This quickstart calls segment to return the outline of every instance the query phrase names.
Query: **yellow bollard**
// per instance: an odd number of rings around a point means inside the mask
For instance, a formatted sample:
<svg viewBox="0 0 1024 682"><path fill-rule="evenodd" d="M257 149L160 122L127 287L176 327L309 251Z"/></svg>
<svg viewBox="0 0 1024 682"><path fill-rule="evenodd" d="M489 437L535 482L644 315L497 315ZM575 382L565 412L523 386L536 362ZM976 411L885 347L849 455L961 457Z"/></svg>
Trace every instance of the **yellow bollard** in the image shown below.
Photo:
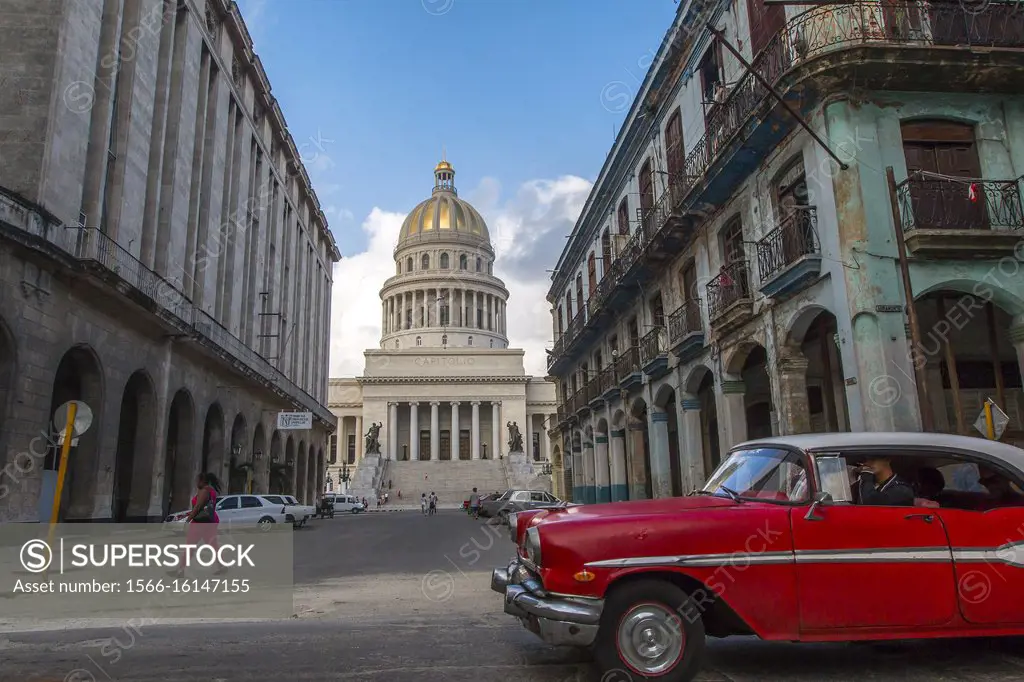
<svg viewBox="0 0 1024 682"><path fill-rule="evenodd" d="M988 399L984 404L984 410L987 432L987 437L991 440L995 440L994 420L992 410L992 403Z"/></svg>
<svg viewBox="0 0 1024 682"><path fill-rule="evenodd" d="M74 427L77 410L77 404L73 402L68 405L68 412L58 469L58 479L52 508L48 539L48 544L52 549L53 539L58 521L63 489L67 471L71 442L74 435Z"/></svg>

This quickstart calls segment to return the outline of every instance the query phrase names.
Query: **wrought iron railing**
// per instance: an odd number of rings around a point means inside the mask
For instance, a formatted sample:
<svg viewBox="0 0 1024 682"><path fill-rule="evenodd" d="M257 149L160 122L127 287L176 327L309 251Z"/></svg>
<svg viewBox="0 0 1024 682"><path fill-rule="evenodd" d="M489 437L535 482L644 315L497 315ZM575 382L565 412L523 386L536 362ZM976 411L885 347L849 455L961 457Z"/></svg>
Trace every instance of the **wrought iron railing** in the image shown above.
<svg viewBox="0 0 1024 682"><path fill-rule="evenodd" d="M596 294L597 286L595 285L594 289L587 301L586 307L588 320L593 320L600 309L601 302Z"/></svg>
<svg viewBox="0 0 1024 682"><path fill-rule="evenodd" d="M573 407L575 413L588 407L589 403L587 399L587 387L585 383L575 394L573 400Z"/></svg>
<svg viewBox="0 0 1024 682"><path fill-rule="evenodd" d="M660 355L665 352L664 343L663 344L665 327L660 325L652 329L640 339L640 357L641 363L645 366Z"/></svg>
<svg viewBox="0 0 1024 682"><path fill-rule="evenodd" d="M590 378L586 385L586 394L588 403L593 401L600 397L602 393L601 388L600 378L599 374L596 374Z"/></svg>
<svg viewBox="0 0 1024 682"><path fill-rule="evenodd" d="M1015 180L980 180L943 178L929 174L916 173L898 185L897 194L903 231L918 229L943 229L1014 231L1024 229L1024 207L1021 196L1021 186L1024 176Z"/></svg>
<svg viewBox="0 0 1024 682"><path fill-rule="evenodd" d="M672 313L668 319L668 333L670 343L674 343L693 333L701 332L703 328L701 316L700 303L697 299L686 302Z"/></svg>
<svg viewBox="0 0 1024 682"><path fill-rule="evenodd" d="M580 310L570 323L562 337L565 345L567 346L573 342L583 329L585 325L585 312Z"/></svg>
<svg viewBox="0 0 1024 682"><path fill-rule="evenodd" d="M623 350L616 359L614 365L616 374L619 380L620 380L636 372L640 371L639 349L636 345Z"/></svg>
<svg viewBox="0 0 1024 682"><path fill-rule="evenodd" d="M247 368L251 374L277 389L285 396L329 424L335 419L332 413L316 399L289 379L286 375L224 327L210 315L196 306L175 286L151 270L109 236L95 227L66 227L74 235L70 245L70 254L82 263L94 263L117 277L137 292L154 303L157 309L173 315L188 332L196 334L210 342L226 354Z"/></svg>
<svg viewBox="0 0 1024 682"><path fill-rule="evenodd" d="M599 382L601 394L603 394L613 389L616 384L616 377L614 365L609 365L601 370L599 374Z"/></svg>
<svg viewBox="0 0 1024 682"><path fill-rule="evenodd" d="M559 423L563 422L567 420L570 413L570 404L567 402L561 402L556 407L556 417ZM566 401L571 401L571 398L567 398Z"/></svg>
<svg viewBox="0 0 1024 682"><path fill-rule="evenodd" d="M762 282L767 280L805 256L821 252L817 233L816 208L811 206L798 206L780 222L778 226L757 243L758 274Z"/></svg>
<svg viewBox="0 0 1024 682"><path fill-rule="evenodd" d="M737 302L750 298L750 287L747 264L745 261L736 261L723 267L719 275L706 285L709 313L710 319L715 319Z"/></svg>

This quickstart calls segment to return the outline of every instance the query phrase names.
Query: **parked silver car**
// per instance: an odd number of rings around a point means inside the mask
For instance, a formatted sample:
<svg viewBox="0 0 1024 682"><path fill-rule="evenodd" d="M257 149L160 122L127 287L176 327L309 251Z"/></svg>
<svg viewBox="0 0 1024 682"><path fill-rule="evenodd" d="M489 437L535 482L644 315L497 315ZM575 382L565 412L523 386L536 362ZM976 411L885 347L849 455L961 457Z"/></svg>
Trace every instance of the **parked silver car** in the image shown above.
<svg viewBox="0 0 1024 682"><path fill-rule="evenodd" d="M503 523L507 523L508 514L522 511L569 506L567 502L561 500L546 491L536 490L510 489L496 499L484 501L481 506L481 516L490 517L496 517Z"/></svg>

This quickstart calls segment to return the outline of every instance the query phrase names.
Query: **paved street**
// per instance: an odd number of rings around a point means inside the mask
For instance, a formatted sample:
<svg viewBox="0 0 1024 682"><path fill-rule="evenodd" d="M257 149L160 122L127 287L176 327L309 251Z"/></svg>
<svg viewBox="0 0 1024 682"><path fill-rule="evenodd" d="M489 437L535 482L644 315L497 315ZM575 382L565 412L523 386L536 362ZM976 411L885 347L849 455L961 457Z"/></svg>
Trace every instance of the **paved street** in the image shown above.
<svg viewBox="0 0 1024 682"><path fill-rule="evenodd" d="M499 598L488 590L489 569L510 557L511 544L497 527L485 527L459 512L449 511L427 519L416 513L381 513L319 521L296 535L296 619L278 622L146 626L135 634L123 628L0 634L0 682L40 682L52 680L228 681L261 679L386 681L393 682L511 680L526 682L599 682L583 654L544 646L500 611ZM1024 675L1024 644L1020 640L917 643L891 646L766 644L746 638L711 643L711 668L700 680L832 682L862 680L914 682L1020 680Z"/></svg>

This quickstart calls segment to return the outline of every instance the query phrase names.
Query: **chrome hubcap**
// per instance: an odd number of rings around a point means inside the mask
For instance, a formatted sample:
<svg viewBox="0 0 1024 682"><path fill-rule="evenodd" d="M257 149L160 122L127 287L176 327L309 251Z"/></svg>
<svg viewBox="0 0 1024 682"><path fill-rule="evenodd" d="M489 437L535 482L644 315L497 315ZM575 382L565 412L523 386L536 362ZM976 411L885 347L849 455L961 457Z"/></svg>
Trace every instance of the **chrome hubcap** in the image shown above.
<svg viewBox="0 0 1024 682"><path fill-rule="evenodd" d="M653 604L644 604L633 607L625 614L620 623L617 640L619 651L625 662L640 673L654 675L664 673L675 665L681 657L685 643L685 637L678 617L665 607Z"/></svg>

